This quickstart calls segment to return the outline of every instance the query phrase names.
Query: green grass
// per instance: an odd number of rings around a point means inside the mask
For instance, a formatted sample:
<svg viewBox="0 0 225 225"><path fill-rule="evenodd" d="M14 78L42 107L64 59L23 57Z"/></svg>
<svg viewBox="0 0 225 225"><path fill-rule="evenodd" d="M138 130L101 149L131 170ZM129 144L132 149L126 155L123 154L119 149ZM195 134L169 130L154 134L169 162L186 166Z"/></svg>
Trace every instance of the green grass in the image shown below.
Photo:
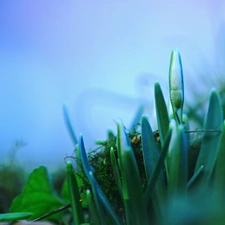
<svg viewBox="0 0 225 225"><path fill-rule="evenodd" d="M108 139L104 141L98 141L100 148L87 154L83 136L77 137L72 127L66 107L64 107L64 114L66 125L75 147L75 162L67 161L66 166L66 179L57 195L49 174L45 167L39 167L31 173L23 190L12 202L10 209L12 213L18 212L23 214L1 214L1 221L10 219L14 220L29 216L28 220L33 220L47 213L45 219L63 224L71 222L75 225L103 225L107 224L114 225L139 225L196 224L217 225L224 224L225 198L225 166L224 162L225 150L225 131L223 106L218 92L214 89L210 92L208 107L204 119L204 126L196 130L190 130L189 120L183 109L185 104L182 63L179 51L175 49L172 53L169 72L170 99L172 110L165 104L164 96L159 83L155 83L154 101L155 100L158 131L152 130L148 117L143 114L143 105L139 108L129 129L125 128L122 121L118 120L116 124L117 132L108 131ZM50 213L62 207L57 213ZM167 112L172 111L172 116Z"/></svg>

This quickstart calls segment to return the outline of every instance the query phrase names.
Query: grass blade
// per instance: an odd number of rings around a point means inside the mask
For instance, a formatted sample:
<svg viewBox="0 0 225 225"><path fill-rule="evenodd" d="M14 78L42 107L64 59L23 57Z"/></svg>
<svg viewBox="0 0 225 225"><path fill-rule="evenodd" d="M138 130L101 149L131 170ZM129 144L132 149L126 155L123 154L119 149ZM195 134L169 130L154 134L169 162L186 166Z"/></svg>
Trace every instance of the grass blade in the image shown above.
<svg viewBox="0 0 225 225"><path fill-rule="evenodd" d="M151 179L152 179L154 170L156 167L159 160L160 155L156 143L150 124L147 117L143 116L142 118L141 125L142 149L143 153L143 158L145 170L146 175L148 184L149 184ZM161 170L159 174L159 178L157 180L155 184L155 187L153 191L154 193L151 197L152 202L156 216L160 218L162 213L162 209L160 204L163 200L165 196L165 179L163 175L163 170Z"/></svg>
<svg viewBox="0 0 225 225"><path fill-rule="evenodd" d="M63 114L65 123L70 136L74 144L75 147L78 143L78 141L74 132L74 129L73 128L70 120L68 111L66 106L64 104L63 107Z"/></svg>
<svg viewBox="0 0 225 225"><path fill-rule="evenodd" d="M94 176L93 175L92 182L94 182L97 189L98 196L107 212L108 212L110 217L111 217L114 224L119 225L121 224L120 220L116 214L114 209L112 207L104 193L100 187ZM88 160L86 152L84 145L83 138L81 134L79 142L79 149L82 163L84 171L89 180L90 180L90 176L89 172L92 171L90 166Z"/></svg>
<svg viewBox="0 0 225 225"><path fill-rule="evenodd" d="M199 176L199 180L198 181L200 185L200 189L202 187L207 187L215 165L217 154L217 149L218 141L220 136L218 132L205 132L203 138L201 147L196 164L195 171L195 173L202 164L204 168ZM206 114L204 129L207 130L220 129L223 122L223 116L222 109L219 97L216 91L214 89L211 93L209 103L207 115Z"/></svg>
<svg viewBox="0 0 225 225"><path fill-rule="evenodd" d="M110 157L113 170L116 183L118 189L120 193L121 199L122 197L122 189L121 178L118 164L115 154L114 150L112 147L110 150Z"/></svg>
<svg viewBox="0 0 225 225"><path fill-rule="evenodd" d="M122 123L118 121L117 126L118 136L118 152L120 164L122 180L123 197L125 204L125 208L127 221L127 225L149 224L148 220L147 209L144 199L142 198L143 192L141 180L136 160L131 146L125 131Z"/></svg>
<svg viewBox="0 0 225 225"><path fill-rule="evenodd" d="M183 126L179 125L177 126L174 120L173 120L171 124L172 126L172 135L170 144L169 149L169 157L167 161L168 163L168 170L169 174L168 185L168 195L172 197L175 196L180 195L184 197L186 196L187 192L187 151L188 151L186 135L185 135Z"/></svg>
<svg viewBox="0 0 225 225"><path fill-rule="evenodd" d="M146 202L146 206L147 205L149 201L155 187L156 183L157 180L160 174L164 167L164 162L166 158L168 152L171 136L171 129L169 129L167 136L165 140L165 141L162 152L161 153L158 161L153 173L150 183L148 185L144 194L144 198Z"/></svg>
<svg viewBox="0 0 225 225"><path fill-rule="evenodd" d="M191 183L195 183L194 182L198 176L201 172L204 167L203 165L201 166L200 167L194 174L188 182L187 184L187 188L188 188L193 184Z"/></svg>
<svg viewBox="0 0 225 225"><path fill-rule="evenodd" d="M0 216L0 222L10 222L15 221L28 219L31 215L32 217L32 213L28 212L16 212L14 213L1 213Z"/></svg>
<svg viewBox="0 0 225 225"><path fill-rule="evenodd" d="M68 187L69 191L71 207L72 209L72 213L74 225L78 225L84 222L84 216L81 202L80 201L80 195L78 185L75 176L72 164L69 160L66 167L67 177Z"/></svg>
<svg viewBox="0 0 225 225"><path fill-rule="evenodd" d="M143 105L139 106L139 107L135 115L130 127L130 130L134 129L135 125L136 127L138 123L139 124L144 111L144 106Z"/></svg>
<svg viewBox="0 0 225 225"><path fill-rule="evenodd" d="M214 190L219 197L221 200L221 198L224 199L225 181L225 175L224 177L225 171L225 165L224 161L225 157L225 120L223 123L222 129L222 133L221 133L218 145L218 150L217 148L218 153L216 161L215 173L214 182L214 186L215 190Z"/></svg>
<svg viewBox="0 0 225 225"><path fill-rule="evenodd" d="M96 212L98 216L99 220L99 221L98 225L103 225L107 224L105 222L105 217L101 202L100 201L98 193L98 187L96 185L95 179L92 172L90 171L89 173L90 181L92 189L93 195L94 198L97 211Z"/></svg>
<svg viewBox="0 0 225 225"><path fill-rule="evenodd" d="M89 212L90 212L91 220L92 221L94 225L97 224L101 224L101 223L100 219L93 202L93 198L89 189L88 191L87 189L86 194L87 200Z"/></svg>
<svg viewBox="0 0 225 225"><path fill-rule="evenodd" d="M158 128L160 136L161 145L163 146L165 140L169 127L169 118L167 109L162 91L159 83L155 83L155 98L156 112Z"/></svg>

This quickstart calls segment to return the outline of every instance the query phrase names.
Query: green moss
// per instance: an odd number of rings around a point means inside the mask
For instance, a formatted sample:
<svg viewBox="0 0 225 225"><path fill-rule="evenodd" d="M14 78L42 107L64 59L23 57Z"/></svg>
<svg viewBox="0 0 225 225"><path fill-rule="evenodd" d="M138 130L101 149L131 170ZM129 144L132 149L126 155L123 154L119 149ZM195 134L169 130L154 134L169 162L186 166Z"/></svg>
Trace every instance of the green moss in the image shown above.
<svg viewBox="0 0 225 225"><path fill-rule="evenodd" d="M88 153L88 158L89 162L92 167L95 176L100 186L107 197L116 210L118 214L123 214L123 205L121 197L116 184L110 159L110 149L113 148L117 152L116 144L117 140L116 136L111 134L106 141L99 141L95 142L100 146L98 148ZM131 130L127 130L127 134L130 140L138 166L139 171L140 175L142 181L143 189L145 188L147 183L144 169L144 165L142 151L142 147L140 131L140 126L138 125ZM193 174L197 158L201 145L202 133L195 133L190 135L189 144L189 155L188 153L189 161L189 180ZM79 171L76 171L77 175L83 180L83 184L80 190L83 193L85 193L86 189L91 189L89 181L86 176L83 170ZM157 131L155 131L154 134L157 146L161 149L160 139L159 135ZM80 168L82 168L81 163L80 164Z"/></svg>

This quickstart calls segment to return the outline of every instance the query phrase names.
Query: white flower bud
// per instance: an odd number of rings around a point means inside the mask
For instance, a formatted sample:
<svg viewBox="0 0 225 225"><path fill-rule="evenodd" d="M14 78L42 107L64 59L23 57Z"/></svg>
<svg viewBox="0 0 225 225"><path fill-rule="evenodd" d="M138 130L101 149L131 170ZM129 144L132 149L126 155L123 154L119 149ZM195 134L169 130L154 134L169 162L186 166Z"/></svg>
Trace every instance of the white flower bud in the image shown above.
<svg viewBox="0 0 225 225"><path fill-rule="evenodd" d="M177 116L176 114L179 109L180 109L180 112L179 123L182 123L183 104L184 102L184 91L183 76L183 72L181 58L179 51L176 49L175 48L172 52L171 56L169 74L169 79L170 97L171 103L173 110L174 115L175 119Z"/></svg>

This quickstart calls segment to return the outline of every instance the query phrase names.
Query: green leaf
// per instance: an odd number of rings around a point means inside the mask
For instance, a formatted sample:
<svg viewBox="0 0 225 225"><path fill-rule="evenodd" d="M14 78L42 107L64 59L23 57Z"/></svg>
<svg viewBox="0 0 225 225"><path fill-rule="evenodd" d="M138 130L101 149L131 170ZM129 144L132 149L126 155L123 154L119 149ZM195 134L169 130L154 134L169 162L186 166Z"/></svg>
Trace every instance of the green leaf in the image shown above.
<svg viewBox="0 0 225 225"><path fill-rule="evenodd" d="M75 147L78 143L77 137L76 136L74 132L74 130L71 123L68 112L67 108L64 104L63 107L63 113L66 126L68 130L70 136L74 144Z"/></svg>
<svg viewBox="0 0 225 225"><path fill-rule="evenodd" d="M130 130L134 129L135 126L137 126L138 122L139 124L144 111L144 106L142 105L140 106L139 107L135 115L130 127Z"/></svg>
<svg viewBox="0 0 225 225"><path fill-rule="evenodd" d="M68 183L66 178L63 183L61 191L60 196L62 196L63 200L68 204L70 203L70 195L68 189Z"/></svg>
<svg viewBox="0 0 225 225"><path fill-rule="evenodd" d="M171 138L171 133L172 133L170 128L169 128L167 136L165 140L165 142L161 153L158 161L153 173L150 183L148 185L144 194L144 198L147 204L145 205L147 205L149 201L151 196L154 192L153 191L155 187L157 180L164 166L164 162L166 158L168 151Z"/></svg>
<svg viewBox="0 0 225 225"><path fill-rule="evenodd" d="M6 213L0 214L0 222L8 222L12 221L23 220L28 219L31 215L32 217L32 213L28 212L19 212L15 213Z"/></svg>
<svg viewBox="0 0 225 225"><path fill-rule="evenodd" d="M96 184L95 179L92 172L91 171L89 172L91 187L92 187L92 191L95 202L96 208L97 209L96 212L98 216L99 220L99 221L98 225L104 225L106 224L105 217L103 209L100 198L99 199L98 190L98 186Z"/></svg>
<svg viewBox="0 0 225 225"><path fill-rule="evenodd" d="M93 197L90 191L91 190L87 190L86 192L87 200L88 208L90 213L91 219L94 225L102 224L101 223L101 221L99 217L95 206L93 201Z"/></svg>
<svg viewBox="0 0 225 225"><path fill-rule="evenodd" d="M167 109L163 95L159 82L158 84L156 81L155 86L155 99L156 111L157 121L160 138L161 145L163 148L164 143L169 127L169 118Z"/></svg>
<svg viewBox="0 0 225 225"><path fill-rule="evenodd" d="M198 177L204 167L203 164L194 174L188 182L187 184L187 188L189 188L194 182Z"/></svg>
<svg viewBox="0 0 225 225"><path fill-rule="evenodd" d="M128 225L133 224L149 224L148 220L147 209L145 202L143 198L143 190L140 175L138 169L137 163L131 146L128 138L125 132L122 122L119 121L117 124L118 138L118 146L117 144L120 166L121 170L123 199L125 204L126 218Z"/></svg>
<svg viewBox="0 0 225 225"><path fill-rule="evenodd" d="M224 199L225 181L225 175L224 177L225 171L225 165L224 161L225 157L225 122L224 120L222 128L222 132L220 136L218 147L217 151L218 151L217 159L216 160L216 164L214 181L214 185L215 191L218 196L220 196L219 198L221 199L221 195L223 200Z"/></svg>
<svg viewBox="0 0 225 225"><path fill-rule="evenodd" d="M72 165L73 164L69 161L68 160L66 170L67 174L68 190L69 190L70 200L72 210L72 214L74 223L74 225L79 225L79 224L84 222L84 216L81 202L80 201L80 195L78 186L77 182Z"/></svg>
<svg viewBox="0 0 225 225"><path fill-rule="evenodd" d="M66 178L63 183L60 195L67 204L71 203L70 202L70 195L68 189L68 183ZM83 208L87 208L87 201L85 192L81 192L83 193L80 193L80 198L82 199L82 203L81 203ZM80 176L77 175L77 173L73 174L75 175L78 185L79 191L80 189L80 188L84 186L83 181Z"/></svg>
<svg viewBox="0 0 225 225"><path fill-rule="evenodd" d="M168 167L169 174L168 185L168 194L172 196L177 195L181 195L185 197L187 193L187 153L188 149L187 144L187 139L185 134L183 125L177 125L174 120L171 122L172 128L172 135L169 148L169 152Z"/></svg>
<svg viewBox="0 0 225 225"><path fill-rule="evenodd" d="M218 132L207 132L207 130L209 130L220 129L223 122L223 116L222 109L219 97L216 91L214 89L211 93L209 103L207 114L205 119L204 130L205 130L202 142L200 151L198 157L195 169L195 173L203 164L204 167L199 177L198 181L200 186L198 187L200 188L204 187L204 188L208 186L210 178L214 169L217 155L217 148L220 135L220 133Z"/></svg>
<svg viewBox="0 0 225 225"><path fill-rule="evenodd" d="M153 132L152 131L150 124L147 117L145 116L142 117L141 126L142 148L145 171L147 179L148 184L152 178L153 174L160 156L159 151L157 147ZM159 174L159 177L156 182L155 187L153 191L154 193L151 198L152 202L156 214L160 219L162 213L162 209L160 203L162 203L164 199L165 195L165 179L163 175L163 170L162 168ZM162 167L163 169L163 165L162 163Z"/></svg>
<svg viewBox="0 0 225 225"><path fill-rule="evenodd" d="M45 167L41 166L33 171L30 175L22 193L13 200L10 210L12 212L30 212L34 214L28 220L32 220L45 214L64 206L64 202L58 197L53 189L50 177ZM59 213L49 217L50 220L58 221L61 217L61 213Z"/></svg>

